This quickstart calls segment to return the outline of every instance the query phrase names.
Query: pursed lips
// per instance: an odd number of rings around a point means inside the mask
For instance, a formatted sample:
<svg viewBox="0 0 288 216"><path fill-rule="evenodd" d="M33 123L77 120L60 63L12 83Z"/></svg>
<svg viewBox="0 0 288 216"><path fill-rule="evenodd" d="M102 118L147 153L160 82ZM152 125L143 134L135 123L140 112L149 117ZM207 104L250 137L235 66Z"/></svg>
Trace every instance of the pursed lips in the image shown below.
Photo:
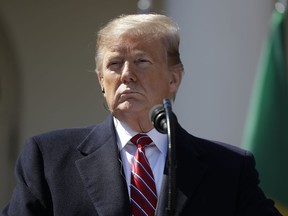
<svg viewBox="0 0 288 216"><path fill-rule="evenodd" d="M137 95L141 94L140 92L130 89L126 89L120 93L119 96L120 98L125 99L123 98L127 99L131 97L137 96Z"/></svg>

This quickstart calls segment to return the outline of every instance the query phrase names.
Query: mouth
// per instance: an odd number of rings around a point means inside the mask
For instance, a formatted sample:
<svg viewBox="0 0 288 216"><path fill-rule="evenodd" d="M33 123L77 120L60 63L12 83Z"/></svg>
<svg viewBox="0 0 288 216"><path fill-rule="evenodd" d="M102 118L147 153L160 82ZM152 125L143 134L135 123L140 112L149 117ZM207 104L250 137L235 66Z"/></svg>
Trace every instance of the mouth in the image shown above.
<svg viewBox="0 0 288 216"><path fill-rule="evenodd" d="M124 91L120 93L119 97L121 101L124 101L130 99L137 99L141 94L137 91L129 89L125 89Z"/></svg>
<svg viewBox="0 0 288 216"><path fill-rule="evenodd" d="M125 89L121 94L121 95L132 94L136 93L138 92L130 89Z"/></svg>

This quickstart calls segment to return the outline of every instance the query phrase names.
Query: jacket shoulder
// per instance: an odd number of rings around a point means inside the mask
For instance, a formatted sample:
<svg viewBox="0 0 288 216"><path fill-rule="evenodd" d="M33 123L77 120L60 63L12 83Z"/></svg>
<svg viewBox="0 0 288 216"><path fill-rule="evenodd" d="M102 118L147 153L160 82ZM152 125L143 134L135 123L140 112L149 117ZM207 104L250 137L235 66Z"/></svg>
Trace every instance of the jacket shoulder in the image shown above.
<svg viewBox="0 0 288 216"><path fill-rule="evenodd" d="M65 140L66 142L70 142L72 141L73 143L79 141L87 136L96 126L96 125L92 126L75 128L68 128L58 129L42 133L34 136L30 138L36 142L42 143L61 142Z"/></svg>
<svg viewBox="0 0 288 216"><path fill-rule="evenodd" d="M225 157L228 155L239 157L248 156L248 157L252 156L251 152L248 151L238 146L233 145L218 141L205 139L203 138L197 137L192 135L182 128L178 131L179 133L179 140L181 140L181 142L185 147L184 149L188 148L187 151L189 149L195 152L200 155L205 155L207 154L211 156L215 155L219 155L221 157Z"/></svg>

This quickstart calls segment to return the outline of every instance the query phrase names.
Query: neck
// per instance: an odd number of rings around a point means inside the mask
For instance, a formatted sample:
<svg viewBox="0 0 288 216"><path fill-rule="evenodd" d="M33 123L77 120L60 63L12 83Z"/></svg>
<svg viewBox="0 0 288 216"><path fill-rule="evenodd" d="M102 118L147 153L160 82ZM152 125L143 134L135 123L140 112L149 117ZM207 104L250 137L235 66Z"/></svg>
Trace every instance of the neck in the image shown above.
<svg viewBox="0 0 288 216"><path fill-rule="evenodd" d="M146 133L153 129L153 127L152 123L149 119L149 118L144 119L138 118L136 119L131 117L125 118L120 118L115 116L118 120L125 124L131 129L136 132L141 133Z"/></svg>

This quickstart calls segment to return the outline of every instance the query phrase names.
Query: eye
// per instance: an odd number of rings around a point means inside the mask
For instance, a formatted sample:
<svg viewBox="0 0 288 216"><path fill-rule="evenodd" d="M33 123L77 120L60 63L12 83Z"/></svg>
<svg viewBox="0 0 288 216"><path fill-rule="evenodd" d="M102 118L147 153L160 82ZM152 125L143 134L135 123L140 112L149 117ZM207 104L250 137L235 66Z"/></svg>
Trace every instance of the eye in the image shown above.
<svg viewBox="0 0 288 216"><path fill-rule="evenodd" d="M137 59L136 62L142 63L145 62L149 62L148 59L140 58L141 59Z"/></svg>
<svg viewBox="0 0 288 216"><path fill-rule="evenodd" d="M145 58L140 58L135 60L135 64L141 66L146 66L147 64L147 66L151 64L151 61L149 59Z"/></svg>
<svg viewBox="0 0 288 216"><path fill-rule="evenodd" d="M117 69L121 68L122 62L121 60L112 60L114 61L110 61L108 64L108 68L113 71L117 70Z"/></svg>
<svg viewBox="0 0 288 216"><path fill-rule="evenodd" d="M121 64L121 61L120 60L117 60L109 62L109 66L114 65Z"/></svg>

